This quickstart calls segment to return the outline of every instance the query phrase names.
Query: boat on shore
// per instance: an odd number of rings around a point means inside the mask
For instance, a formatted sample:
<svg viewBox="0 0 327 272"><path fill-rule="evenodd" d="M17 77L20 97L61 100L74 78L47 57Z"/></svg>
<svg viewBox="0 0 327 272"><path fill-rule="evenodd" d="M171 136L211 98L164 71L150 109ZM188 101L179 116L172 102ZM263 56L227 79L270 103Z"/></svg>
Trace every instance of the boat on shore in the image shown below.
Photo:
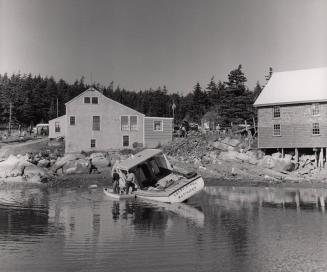
<svg viewBox="0 0 327 272"><path fill-rule="evenodd" d="M118 200L128 199L132 199L135 198L135 193L127 194L120 194L114 193L112 189L108 188L104 188L103 190L105 194L106 195L110 197L111 198Z"/></svg>
<svg viewBox="0 0 327 272"><path fill-rule="evenodd" d="M129 172L134 172L139 186L139 187L134 193L136 198L139 198L168 203L178 203L183 202L199 192L204 188L204 181L201 175L195 172L185 172L175 171L165 155L160 149L145 149L130 158L118 163L113 167L118 172L120 176L125 176ZM123 196L130 196L128 195L117 195L116 198L123 199ZM107 189L106 194L115 195Z"/></svg>

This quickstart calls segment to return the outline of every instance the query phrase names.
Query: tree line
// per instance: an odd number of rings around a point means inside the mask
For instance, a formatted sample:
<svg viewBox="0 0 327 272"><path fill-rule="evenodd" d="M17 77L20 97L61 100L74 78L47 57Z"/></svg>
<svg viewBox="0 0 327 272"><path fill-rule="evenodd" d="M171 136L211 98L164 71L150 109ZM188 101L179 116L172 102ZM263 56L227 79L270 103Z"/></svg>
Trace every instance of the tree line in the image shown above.
<svg viewBox="0 0 327 272"><path fill-rule="evenodd" d="M11 104L11 119L13 124L18 124L25 127L48 121L54 118L65 114L65 103L81 93L90 87L94 87L108 97L149 116L170 117L174 116L177 123L184 119L199 123L204 115L209 116L222 126L228 126L231 122L236 123L251 122L255 116L255 111L252 105L263 88L258 81L253 91L246 86L247 79L240 65L229 73L227 82L217 81L212 77L206 87L196 83L192 91L184 95L167 90L165 86L154 89L141 90L137 92L127 90L118 86L114 87L113 81L107 87L99 84L86 84L83 77L71 84L62 79L57 81L52 77L34 76L30 74L13 74L9 77L6 73L0 76L0 123L3 127L8 124ZM271 67L266 79L270 78L272 71ZM175 104L173 113L173 104Z"/></svg>

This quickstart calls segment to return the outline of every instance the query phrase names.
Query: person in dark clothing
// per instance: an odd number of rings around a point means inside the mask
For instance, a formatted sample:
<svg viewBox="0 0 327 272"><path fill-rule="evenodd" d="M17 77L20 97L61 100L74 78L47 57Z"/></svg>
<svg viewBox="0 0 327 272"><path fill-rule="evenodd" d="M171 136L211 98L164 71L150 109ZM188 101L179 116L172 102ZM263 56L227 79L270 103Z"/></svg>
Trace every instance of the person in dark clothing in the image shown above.
<svg viewBox="0 0 327 272"><path fill-rule="evenodd" d="M116 170L113 170L113 192L119 194L119 181L120 177Z"/></svg>
<svg viewBox="0 0 327 272"><path fill-rule="evenodd" d="M90 165L89 174L92 174L92 172L98 173L99 175L100 172L97 167L93 165L92 160L90 157L89 161Z"/></svg>

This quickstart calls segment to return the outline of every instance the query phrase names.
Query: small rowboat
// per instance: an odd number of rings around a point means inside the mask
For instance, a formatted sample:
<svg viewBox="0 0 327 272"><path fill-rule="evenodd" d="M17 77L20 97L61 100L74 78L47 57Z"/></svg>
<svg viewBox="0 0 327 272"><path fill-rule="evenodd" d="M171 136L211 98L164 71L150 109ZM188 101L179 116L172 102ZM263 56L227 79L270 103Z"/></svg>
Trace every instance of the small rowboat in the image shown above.
<svg viewBox="0 0 327 272"><path fill-rule="evenodd" d="M125 195L127 194L120 194L114 193L112 189L106 188L104 188L104 191L105 195L106 195L114 199L119 200L126 199L130 199L135 198L135 194L133 193Z"/></svg>
<svg viewBox="0 0 327 272"><path fill-rule="evenodd" d="M120 175L125 176L128 172L132 172L135 174L138 184L142 188L135 191L136 198L139 198L151 200L168 203L178 203L183 202L199 192L204 188L204 181L200 174L194 172L186 173L178 172L174 170L167 158L160 149L145 149L128 159L118 163L113 167ZM119 194L115 196L119 199Z"/></svg>

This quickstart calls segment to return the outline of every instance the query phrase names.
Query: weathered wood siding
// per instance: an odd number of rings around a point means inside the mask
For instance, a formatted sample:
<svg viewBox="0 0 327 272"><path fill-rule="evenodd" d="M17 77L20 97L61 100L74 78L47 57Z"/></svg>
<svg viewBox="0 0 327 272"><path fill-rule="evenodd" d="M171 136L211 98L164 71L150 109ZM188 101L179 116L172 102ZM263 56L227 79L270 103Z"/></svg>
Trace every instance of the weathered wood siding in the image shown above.
<svg viewBox="0 0 327 272"><path fill-rule="evenodd" d="M320 103L320 114L316 116L312 116L311 110L313 105L310 103L306 104L284 105L280 106L280 118L273 118L273 107L258 107L258 148L304 148L323 147L327 147L327 103ZM281 124L281 136L273 136L273 128L274 124ZM319 123L320 129L320 135L312 135L312 123Z"/></svg>
<svg viewBox="0 0 327 272"><path fill-rule="evenodd" d="M173 119L171 118L163 118L157 117L159 118L151 117L144 117L144 138L145 146L151 148L157 147L163 144L165 144L171 141L172 141L173 127ZM155 131L154 128L154 121L162 121L163 126L163 130L161 131Z"/></svg>

